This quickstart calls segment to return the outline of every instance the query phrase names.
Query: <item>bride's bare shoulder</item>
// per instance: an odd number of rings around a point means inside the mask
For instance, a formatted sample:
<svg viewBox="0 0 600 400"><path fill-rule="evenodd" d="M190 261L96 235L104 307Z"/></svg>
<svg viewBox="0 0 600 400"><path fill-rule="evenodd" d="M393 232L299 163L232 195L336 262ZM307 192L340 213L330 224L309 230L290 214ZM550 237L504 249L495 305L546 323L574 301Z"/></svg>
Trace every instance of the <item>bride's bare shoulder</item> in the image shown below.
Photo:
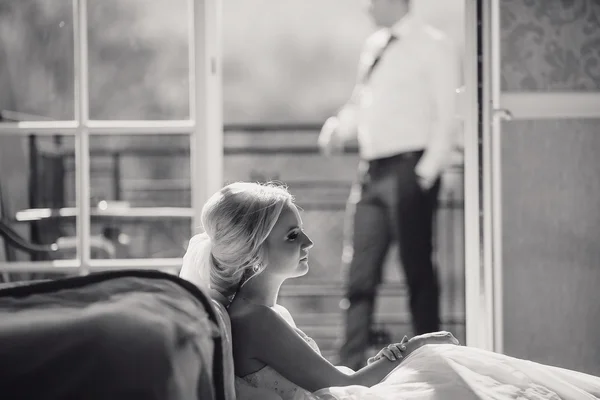
<svg viewBox="0 0 600 400"><path fill-rule="evenodd" d="M255 371L263 367L264 363L259 362L256 359L263 347L260 336L264 336L264 329L269 329L270 321L273 318L268 315L274 312L267 307L252 305L232 305L228 310L231 323L232 343L234 362L236 366L236 373L240 373L242 376L249 372Z"/></svg>
<svg viewBox="0 0 600 400"><path fill-rule="evenodd" d="M273 309L287 322L291 325L291 326L296 327L296 325L294 320L291 314L284 306L277 304L276 304Z"/></svg>
<svg viewBox="0 0 600 400"><path fill-rule="evenodd" d="M277 312L270 308L265 306L252 304L245 304L242 306L233 306L228 310L233 330L242 330L246 331L250 329L253 329L259 326L264 328L264 324L268 324L278 316Z"/></svg>

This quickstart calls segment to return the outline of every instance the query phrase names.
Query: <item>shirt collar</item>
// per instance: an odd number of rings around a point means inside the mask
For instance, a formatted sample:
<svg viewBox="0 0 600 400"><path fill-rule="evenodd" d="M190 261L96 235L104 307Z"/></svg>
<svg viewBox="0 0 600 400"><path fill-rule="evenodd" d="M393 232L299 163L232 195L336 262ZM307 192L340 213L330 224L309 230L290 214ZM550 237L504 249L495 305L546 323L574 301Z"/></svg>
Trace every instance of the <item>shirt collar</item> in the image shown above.
<svg viewBox="0 0 600 400"><path fill-rule="evenodd" d="M405 36L411 32L420 22L418 18L414 13L409 11L406 15L390 28L390 34L396 36L400 37Z"/></svg>

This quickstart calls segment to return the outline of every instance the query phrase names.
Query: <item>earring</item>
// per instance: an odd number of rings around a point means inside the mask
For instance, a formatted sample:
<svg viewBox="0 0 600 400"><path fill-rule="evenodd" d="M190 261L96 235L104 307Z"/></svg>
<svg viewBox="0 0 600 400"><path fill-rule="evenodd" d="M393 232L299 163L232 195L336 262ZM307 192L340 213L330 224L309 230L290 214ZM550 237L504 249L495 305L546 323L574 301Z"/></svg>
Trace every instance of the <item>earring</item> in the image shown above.
<svg viewBox="0 0 600 400"><path fill-rule="evenodd" d="M254 266L253 267L253 271L254 273L258 273L261 267L261 266L262 265L258 264Z"/></svg>

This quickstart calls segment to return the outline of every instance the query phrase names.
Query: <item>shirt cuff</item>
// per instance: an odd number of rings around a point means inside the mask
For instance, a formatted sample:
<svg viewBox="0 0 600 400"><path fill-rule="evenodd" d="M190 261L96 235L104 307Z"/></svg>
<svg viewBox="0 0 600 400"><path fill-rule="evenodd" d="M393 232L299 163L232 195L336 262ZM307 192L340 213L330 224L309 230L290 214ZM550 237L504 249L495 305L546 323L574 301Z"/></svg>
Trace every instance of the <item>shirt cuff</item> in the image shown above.
<svg viewBox="0 0 600 400"><path fill-rule="evenodd" d="M415 168L415 174L419 177L423 179L430 185L435 181L439 174L438 170L434 166L430 164L426 164L425 162L419 162Z"/></svg>
<svg viewBox="0 0 600 400"><path fill-rule="evenodd" d="M357 111L356 107L349 105L340 110L337 116L339 123L338 127L338 131L342 139L347 140L354 139L357 135L357 126L358 124Z"/></svg>

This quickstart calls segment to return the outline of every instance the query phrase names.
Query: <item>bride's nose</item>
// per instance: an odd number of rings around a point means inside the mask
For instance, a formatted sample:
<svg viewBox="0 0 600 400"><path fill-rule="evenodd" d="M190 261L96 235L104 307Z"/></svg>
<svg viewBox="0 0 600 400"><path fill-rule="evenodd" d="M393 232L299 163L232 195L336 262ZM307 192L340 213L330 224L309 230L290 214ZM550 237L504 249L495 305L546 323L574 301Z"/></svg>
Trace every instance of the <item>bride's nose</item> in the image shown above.
<svg viewBox="0 0 600 400"><path fill-rule="evenodd" d="M309 235L304 234L304 241L302 245L302 249L307 250L308 250L313 247L314 243L312 241L308 236Z"/></svg>

